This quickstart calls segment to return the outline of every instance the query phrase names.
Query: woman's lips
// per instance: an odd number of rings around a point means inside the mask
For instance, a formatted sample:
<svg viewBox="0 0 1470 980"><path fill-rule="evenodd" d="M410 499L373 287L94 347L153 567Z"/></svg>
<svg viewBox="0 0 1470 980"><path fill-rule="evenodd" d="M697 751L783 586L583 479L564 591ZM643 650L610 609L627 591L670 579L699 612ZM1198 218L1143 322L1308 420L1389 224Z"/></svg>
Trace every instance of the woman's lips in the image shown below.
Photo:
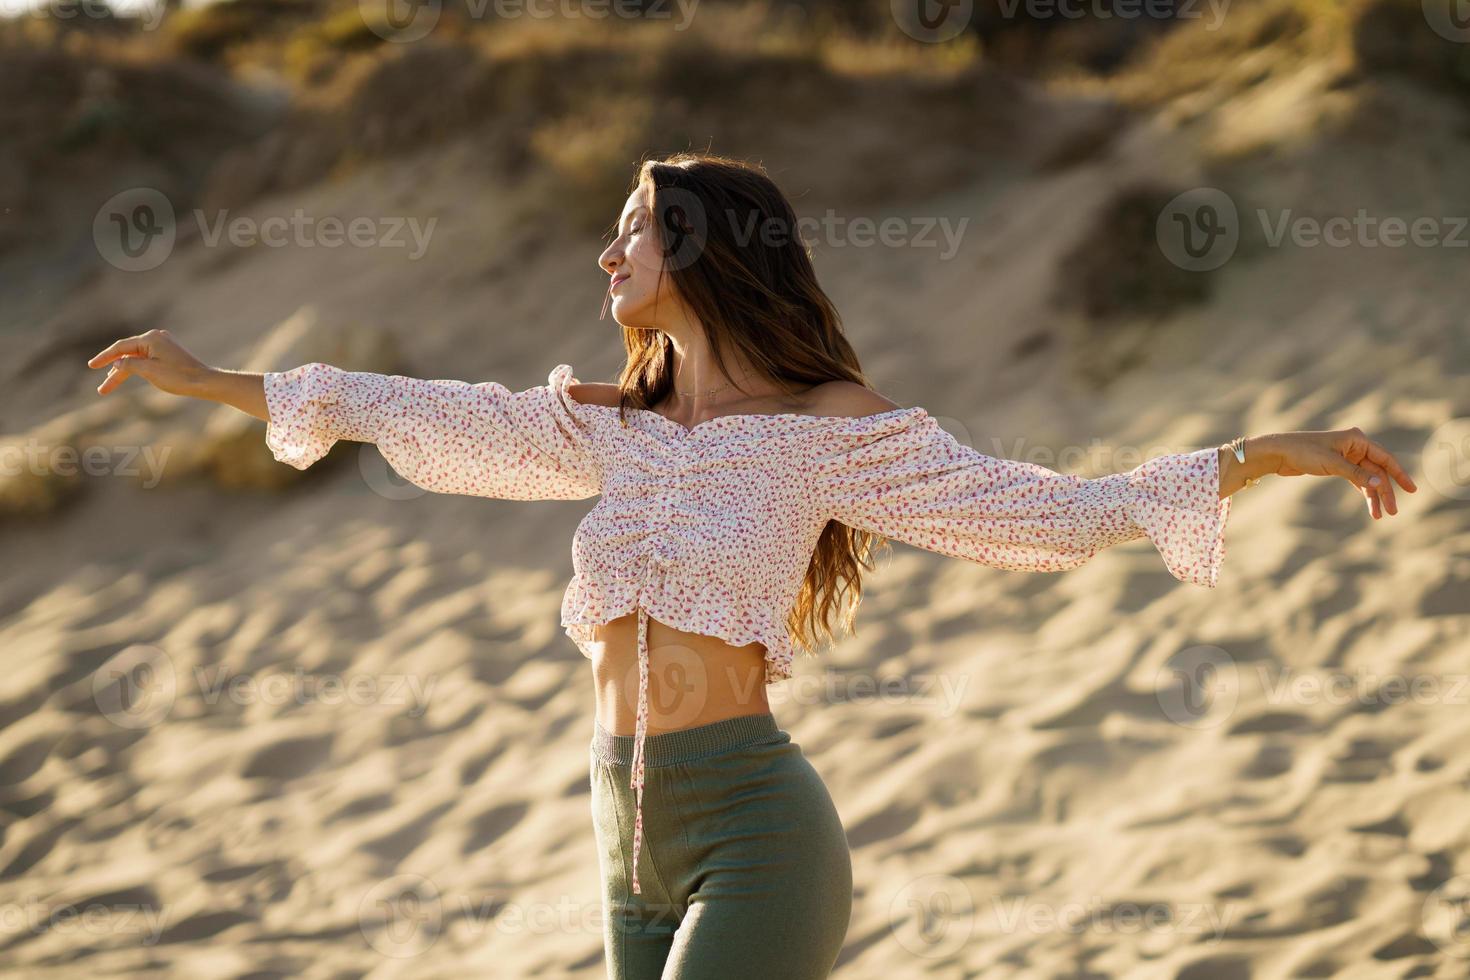
<svg viewBox="0 0 1470 980"><path fill-rule="evenodd" d="M623 282L630 277L627 275L622 275L611 280L609 290L614 290Z"/></svg>

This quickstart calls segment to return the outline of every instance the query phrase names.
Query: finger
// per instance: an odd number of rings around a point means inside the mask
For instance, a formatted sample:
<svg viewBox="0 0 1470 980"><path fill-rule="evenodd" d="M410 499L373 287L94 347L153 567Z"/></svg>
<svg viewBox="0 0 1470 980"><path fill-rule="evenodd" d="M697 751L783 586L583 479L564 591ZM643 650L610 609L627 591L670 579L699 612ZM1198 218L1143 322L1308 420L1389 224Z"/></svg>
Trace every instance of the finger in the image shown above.
<svg viewBox="0 0 1470 980"><path fill-rule="evenodd" d="M1397 515L1397 509L1396 500L1391 479L1381 465L1366 459L1361 464L1364 469L1374 472L1374 476L1370 480L1370 486L1382 505L1389 515ZM1378 480L1377 484L1373 486L1373 480Z"/></svg>
<svg viewBox="0 0 1470 980"><path fill-rule="evenodd" d="M1376 486L1360 486L1358 490L1363 496L1363 501L1369 509L1369 516L1375 521L1383 518L1383 499L1377 490Z"/></svg>
<svg viewBox="0 0 1470 980"><path fill-rule="evenodd" d="M1354 464L1341 455L1334 455L1333 461L1330 465L1330 471L1348 480L1363 494L1371 516L1376 520L1382 518L1383 506L1380 494L1381 488L1387 484L1386 477L1378 475L1364 465Z"/></svg>
<svg viewBox="0 0 1470 980"><path fill-rule="evenodd" d="M106 377L97 390L100 395L106 395L120 386L133 373L125 365L128 359L124 358L112 364Z"/></svg>
<svg viewBox="0 0 1470 980"><path fill-rule="evenodd" d="M87 362L89 367L99 368L108 364L123 356L147 354L146 343L141 337L130 337L117 341L94 356Z"/></svg>
<svg viewBox="0 0 1470 980"><path fill-rule="evenodd" d="M1377 475L1362 465L1353 463L1343 456L1334 454L1332 461L1328 467L1330 471L1346 479L1355 486L1365 490L1377 485L1372 482ZM1379 477L1379 485L1384 481Z"/></svg>
<svg viewBox="0 0 1470 980"><path fill-rule="evenodd" d="M1382 466L1403 488L1410 492L1416 492L1417 486L1393 455L1381 446L1375 443L1370 442L1368 448L1367 459Z"/></svg>

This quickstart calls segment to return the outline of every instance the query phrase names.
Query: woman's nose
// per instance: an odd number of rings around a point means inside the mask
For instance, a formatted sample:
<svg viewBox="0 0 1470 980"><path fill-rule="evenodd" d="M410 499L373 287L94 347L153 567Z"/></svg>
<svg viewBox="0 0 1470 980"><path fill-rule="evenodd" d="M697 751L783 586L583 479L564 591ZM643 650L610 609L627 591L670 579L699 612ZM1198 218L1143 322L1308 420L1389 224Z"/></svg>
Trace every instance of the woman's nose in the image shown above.
<svg viewBox="0 0 1470 980"><path fill-rule="evenodd" d="M599 264L602 269L610 275L615 273L621 261L621 254L614 248L610 247L599 257Z"/></svg>

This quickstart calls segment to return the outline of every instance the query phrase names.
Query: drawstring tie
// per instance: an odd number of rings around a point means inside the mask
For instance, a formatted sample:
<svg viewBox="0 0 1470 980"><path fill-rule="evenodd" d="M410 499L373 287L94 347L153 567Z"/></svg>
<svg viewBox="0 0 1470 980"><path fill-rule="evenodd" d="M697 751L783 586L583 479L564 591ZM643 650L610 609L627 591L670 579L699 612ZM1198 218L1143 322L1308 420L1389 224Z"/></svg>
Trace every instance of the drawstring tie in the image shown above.
<svg viewBox="0 0 1470 980"><path fill-rule="evenodd" d="M642 838L642 799L644 780L644 761L643 748L648 716L647 691L649 672L649 658L647 640L647 627L648 617L645 608L640 604L638 610L638 647L639 687L636 716L635 739L631 764L632 773L631 786L635 793L635 814L633 836L632 869L632 893L641 894L638 877L638 864Z"/></svg>
<svg viewBox="0 0 1470 980"><path fill-rule="evenodd" d="M632 860L632 894L641 894L638 876L638 867L643 834L642 801L644 782L644 748L649 712L648 695L650 664L648 642L648 615L641 596L638 607L637 644L639 683L636 713L635 738L631 763L631 775L630 788L635 792L635 809ZM656 579L656 575L666 572L673 559L659 551L652 553L645 584L644 596Z"/></svg>

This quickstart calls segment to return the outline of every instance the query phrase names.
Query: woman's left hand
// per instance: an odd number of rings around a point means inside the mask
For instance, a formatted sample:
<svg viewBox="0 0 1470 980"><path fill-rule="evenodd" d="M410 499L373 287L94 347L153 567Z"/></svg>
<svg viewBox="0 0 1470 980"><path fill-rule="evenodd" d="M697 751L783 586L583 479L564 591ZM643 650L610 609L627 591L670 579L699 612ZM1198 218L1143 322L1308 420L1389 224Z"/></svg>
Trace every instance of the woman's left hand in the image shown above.
<svg viewBox="0 0 1470 980"><path fill-rule="evenodd" d="M1272 458L1280 463L1273 472L1282 476L1314 475L1344 477L1364 494L1373 519L1380 519L1386 511L1390 516L1398 513L1392 482L1396 481L1408 492L1416 492L1417 486L1391 453L1367 437L1361 429L1354 427L1340 430L1302 431L1280 433L1272 437Z"/></svg>

